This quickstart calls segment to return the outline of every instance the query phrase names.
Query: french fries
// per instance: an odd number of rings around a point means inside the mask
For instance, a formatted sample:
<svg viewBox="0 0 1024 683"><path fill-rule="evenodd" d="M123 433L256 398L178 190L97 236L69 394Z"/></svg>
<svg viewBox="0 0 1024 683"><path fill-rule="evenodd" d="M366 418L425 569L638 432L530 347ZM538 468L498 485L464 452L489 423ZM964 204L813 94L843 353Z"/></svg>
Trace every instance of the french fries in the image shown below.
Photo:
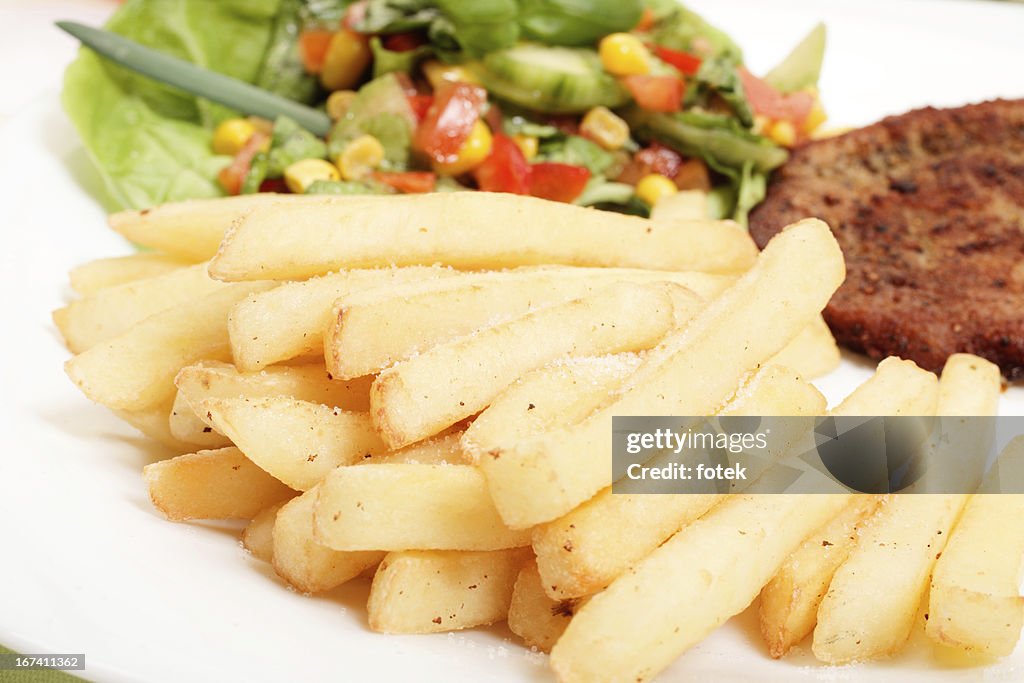
<svg viewBox="0 0 1024 683"><path fill-rule="evenodd" d="M709 415L732 394L742 377L779 351L820 313L845 274L842 256L826 224L811 218L787 228L769 243L755 266L692 321L655 350L611 402L580 423L494 450L481 457L481 464L497 507L506 523L517 529L552 520L582 503L610 483L611 443L609 439L613 415Z"/></svg>
<svg viewBox="0 0 1024 683"><path fill-rule="evenodd" d="M389 451L373 428L369 414L365 412L349 412L319 404L282 397L257 399L203 399L198 409L253 462L279 480L296 490L308 490L338 466L354 464L369 454Z"/></svg>
<svg viewBox="0 0 1024 683"><path fill-rule="evenodd" d="M607 488L563 517L535 528L532 541L544 589L551 598L559 601L581 597L597 592L650 553L672 535L726 498L724 494L661 495L613 493L611 488ZM729 415L816 415L823 411L826 402L819 392L786 369L770 366L762 370L721 413Z"/></svg>
<svg viewBox="0 0 1024 683"><path fill-rule="evenodd" d="M315 487L286 503L276 514L272 532L272 564L277 574L300 592L313 593L329 590L358 576L381 561L386 553L376 551L350 552L332 550L317 543L313 534L313 516L318 491Z"/></svg>
<svg viewBox="0 0 1024 683"><path fill-rule="evenodd" d="M286 397L336 407L346 411L366 411L369 407L369 388L372 378L367 377L345 382L331 380L322 365L284 366L273 366L256 373L240 373L232 364L213 362L202 362L182 369L174 380L178 390L171 413L169 423L171 435L182 441L212 447L221 447L230 443L228 439L217 431L199 408L201 401L210 398L249 398Z"/></svg>
<svg viewBox="0 0 1024 683"><path fill-rule="evenodd" d="M517 195L461 192L326 200L315 198L284 204L271 204L240 218L232 225L211 265L211 276L222 280L302 279L342 269L441 264L463 269L497 269L528 265L552 264L737 273L751 267L758 251L746 231L731 222L700 221L661 223L609 212L596 213L589 209Z"/></svg>
<svg viewBox="0 0 1024 683"><path fill-rule="evenodd" d="M540 310L435 347L418 356L395 365L380 373L371 388L370 403L375 426L391 448L398 448L434 434L486 407L502 390L524 374L565 356L584 356L640 350L653 347L674 327L676 312L696 308L700 302L691 292L671 283L643 285L622 282L585 297Z"/></svg>
<svg viewBox="0 0 1024 683"><path fill-rule="evenodd" d="M255 293L239 302L229 314L228 325L234 363L242 371L256 371L272 364L308 356L317 356L323 352L323 335L332 320L332 305L340 297L375 288L392 288L407 282L424 281L453 277L458 273L450 269L434 267L411 267L345 271L303 281L287 283L269 291Z"/></svg>
<svg viewBox="0 0 1024 683"><path fill-rule="evenodd" d="M90 399L114 409L137 411L153 407L173 396L175 375L183 367L203 359L226 360L230 358L227 331L227 315L233 305L249 293L270 286L262 283L249 283L227 287L196 300L152 315L116 337L91 348L65 363L66 373Z"/></svg>
<svg viewBox="0 0 1024 683"><path fill-rule="evenodd" d="M486 552L409 550L389 553L381 562L374 576L367 607L369 624L372 630L385 633L429 633L458 630L493 623L506 618L512 597L513 587L520 568L529 556L529 549L521 548Z"/></svg>
<svg viewBox="0 0 1024 683"><path fill-rule="evenodd" d="M794 369L805 379L814 379L826 375L838 366L841 358L839 348L824 319L819 316L787 345L772 358L770 363Z"/></svg>
<svg viewBox="0 0 1024 683"><path fill-rule="evenodd" d="M92 295L104 289L137 280L155 277L190 265L192 261L184 260L161 253L143 252L123 256L97 259L73 268L68 275L72 291L83 297Z"/></svg>
<svg viewBox="0 0 1024 683"><path fill-rule="evenodd" d="M1024 565L1024 527L1020 522L1024 517L1024 495L1007 493L980 493L972 497L935 566L931 580L926 633L936 642L970 652L991 656L1006 656L1014 651L1024 625L1024 597L1020 596L1019 581ZM1000 456L1000 460L1012 459L1024 462L1024 438L1018 437L1011 442Z"/></svg>
<svg viewBox="0 0 1024 683"><path fill-rule="evenodd" d="M286 500L294 495L294 491L269 475L250 461L236 448L230 447L217 450L200 451L147 465L143 471L153 505L169 520L180 521L195 519L250 519L266 507Z"/></svg>
<svg viewBox="0 0 1024 683"><path fill-rule="evenodd" d="M197 264L150 278L138 280L107 288L86 297L73 301L67 306L53 312L53 319L72 353L79 353L122 334L137 323L156 313L187 304L206 295L225 288L224 283L213 280L207 274L205 264Z"/></svg>
<svg viewBox="0 0 1024 683"><path fill-rule="evenodd" d="M419 282L393 288L380 288L341 298L335 307L334 320L324 337L324 357L333 376L345 378L376 373L396 362L466 334L547 306L594 294L599 290L619 282L649 283L665 281L682 285L704 299L712 299L736 279L730 276L688 272L675 273L626 269L575 268L523 268L505 272L469 273L442 280Z"/></svg>
<svg viewBox="0 0 1024 683"><path fill-rule="evenodd" d="M295 196L271 194L257 194L215 199L199 199L167 204L148 209L122 211L109 216L110 227L133 243L193 262L205 261L215 255L228 227L247 213L278 203L295 204Z"/></svg>
<svg viewBox="0 0 1024 683"><path fill-rule="evenodd" d="M650 681L673 660L730 617L746 608L778 567L808 534L842 510L849 500L848 495L738 495L714 508L708 515L690 524L581 608L551 651L550 663L560 682Z"/></svg>
<svg viewBox="0 0 1024 683"><path fill-rule="evenodd" d="M570 619L580 603L577 599L558 601L547 595L535 562L531 561L521 569L515 583L508 611L508 628L523 640L527 646L534 647L543 652L549 652L568 625Z"/></svg>
<svg viewBox="0 0 1024 683"><path fill-rule="evenodd" d="M511 530L503 524L490 499L484 478L475 467L463 465L397 464L369 464L361 467L340 467L331 472L320 485L315 517L316 537L321 544L339 550L396 550L421 549L496 550L529 545L530 530Z"/></svg>
<svg viewBox="0 0 1024 683"><path fill-rule="evenodd" d="M169 415L172 411L173 397L169 396L160 403L151 407L138 410L112 410L114 414L125 422L133 427L146 437L177 454L184 454L195 450L195 444L186 443L174 437L171 433L169 427Z"/></svg>
<svg viewBox="0 0 1024 683"><path fill-rule="evenodd" d="M273 529L277 514L286 501L268 507L256 514L243 531L242 540L243 547L247 550L256 558L269 563L273 560Z"/></svg>
<svg viewBox="0 0 1024 683"><path fill-rule="evenodd" d="M698 190L687 190L662 198L651 208L651 220L658 222L685 220L698 220L705 219L709 216L708 196L706 192Z"/></svg>

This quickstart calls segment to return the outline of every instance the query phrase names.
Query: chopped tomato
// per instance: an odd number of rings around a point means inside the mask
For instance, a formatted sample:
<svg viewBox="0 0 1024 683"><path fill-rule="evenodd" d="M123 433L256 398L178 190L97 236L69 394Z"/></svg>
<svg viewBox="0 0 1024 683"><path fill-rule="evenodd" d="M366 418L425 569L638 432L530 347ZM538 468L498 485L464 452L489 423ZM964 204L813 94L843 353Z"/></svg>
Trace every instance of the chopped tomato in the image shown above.
<svg viewBox="0 0 1024 683"><path fill-rule="evenodd" d="M433 95L416 93L407 96L408 101L418 122L422 122L426 116L429 109L435 100Z"/></svg>
<svg viewBox="0 0 1024 683"><path fill-rule="evenodd" d="M635 75L622 78L623 82L632 95L638 106L645 110L657 112L674 112L680 110L684 89L684 85L681 79L671 76L657 76Z"/></svg>
<svg viewBox="0 0 1024 683"><path fill-rule="evenodd" d="M484 115L484 120L491 131L502 131L504 126L504 118L501 110L497 103L494 102L490 102Z"/></svg>
<svg viewBox="0 0 1024 683"><path fill-rule="evenodd" d="M697 73L702 63L701 58L686 52L672 49L657 45L650 46L656 56L663 61L669 64L685 75L692 76Z"/></svg>
<svg viewBox="0 0 1024 683"><path fill-rule="evenodd" d="M694 158L684 161L676 173L672 176L673 181L680 190L698 190L706 192L711 191L711 181L709 172L707 166L701 159Z"/></svg>
<svg viewBox="0 0 1024 683"><path fill-rule="evenodd" d="M263 132L257 131L251 135L249 139L236 155L230 164L218 173L218 181L229 195L236 195L240 193L243 182L250 169L253 157L269 143L269 136Z"/></svg>
<svg viewBox="0 0 1024 683"><path fill-rule="evenodd" d="M273 178L271 179L266 179L259 185L259 192L280 193L285 193L289 191L283 178Z"/></svg>
<svg viewBox="0 0 1024 683"><path fill-rule="evenodd" d="M342 23L343 28L349 30L356 31L358 26L364 21L367 12L368 0L360 0L348 6L343 14Z"/></svg>
<svg viewBox="0 0 1024 683"><path fill-rule="evenodd" d="M299 35L298 44L299 53L305 70L309 73L317 74L322 71L329 45L334 34L331 30L313 29L305 30Z"/></svg>
<svg viewBox="0 0 1024 683"><path fill-rule="evenodd" d="M425 40L421 33L410 32L387 35L382 40L383 47L387 50L395 52L406 52L411 51L425 44Z"/></svg>
<svg viewBox="0 0 1024 683"><path fill-rule="evenodd" d="M371 175L373 179L390 186L405 194L433 192L436 182L436 175L431 172L376 172Z"/></svg>
<svg viewBox="0 0 1024 683"><path fill-rule="evenodd" d="M579 118L569 115L563 115L561 116L552 116L547 119L545 123L556 128L561 132L567 135L575 135L579 134Z"/></svg>
<svg viewBox="0 0 1024 683"><path fill-rule="evenodd" d="M456 160L461 146L469 136L475 124L480 117L480 111L486 100L486 92L483 88L466 83L459 82L445 84L436 90L434 102L429 108L424 119L417 129L413 143L415 148L428 156L431 160L441 163L450 163Z"/></svg>
<svg viewBox="0 0 1024 683"><path fill-rule="evenodd" d="M673 179L684 164L682 157L675 151L654 141L651 145L637 152L621 172L617 179L618 181L634 185L638 183L641 178L651 174L659 174Z"/></svg>
<svg viewBox="0 0 1024 683"><path fill-rule="evenodd" d="M511 138L503 134L497 133L493 136L492 150L488 158L475 169L473 174L481 191L502 192L524 195L530 192L530 183L531 167L521 150Z"/></svg>
<svg viewBox="0 0 1024 683"><path fill-rule="evenodd" d="M745 67L739 67L739 73L746 97L755 113L774 120L789 120L800 130L814 106L814 96L807 92L798 92L787 94L783 94L763 80L753 75Z"/></svg>
<svg viewBox="0 0 1024 683"><path fill-rule="evenodd" d="M642 12L637 24L634 28L635 31L645 32L650 30L655 25L655 16L653 10L649 7L645 7Z"/></svg>
<svg viewBox="0 0 1024 683"><path fill-rule="evenodd" d="M398 83L408 98L419 93L418 90L410 75L405 72L399 71L397 72L393 72Z"/></svg>
<svg viewBox="0 0 1024 683"><path fill-rule="evenodd" d="M570 203L582 193L591 176L590 171L583 167L560 163L548 162L542 162L531 165L528 181L529 194L538 197L554 201Z"/></svg>

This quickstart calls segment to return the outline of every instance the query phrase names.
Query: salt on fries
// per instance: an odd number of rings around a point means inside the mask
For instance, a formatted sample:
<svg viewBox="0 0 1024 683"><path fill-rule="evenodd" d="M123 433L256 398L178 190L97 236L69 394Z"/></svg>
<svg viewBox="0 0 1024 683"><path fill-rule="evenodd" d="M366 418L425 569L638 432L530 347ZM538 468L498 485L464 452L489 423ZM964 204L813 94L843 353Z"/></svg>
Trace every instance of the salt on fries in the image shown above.
<svg viewBox="0 0 1024 683"><path fill-rule="evenodd" d="M1019 638L1024 609L1016 588L1024 537L1020 496L872 496L734 493L668 496L611 493L610 434L613 415L813 415L825 413L824 398L806 380L834 369L839 350L819 314L844 276L843 259L827 226L811 218L783 230L759 256L748 236L733 223L691 219L701 207L686 197L647 220L523 197L475 192L395 197L284 197L272 195L193 201L113 215L112 227L154 253L96 261L73 270L73 288L81 297L53 315L74 355L65 369L85 393L178 454L143 471L154 506L170 520L248 518L243 545L298 591L315 594L370 572L369 627L386 633L431 633L504 621L528 645L551 653L550 664L560 681L646 681L761 594L761 628L770 653L777 657L813 633L813 652L825 662L842 662L888 655L901 648L921 604L929 604L928 636L947 646L994 655L1009 654ZM998 372L981 358L955 356L940 379L907 362L890 359L830 414L993 414L998 395ZM1024 445L1003 455L1009 467Z"/></svg>

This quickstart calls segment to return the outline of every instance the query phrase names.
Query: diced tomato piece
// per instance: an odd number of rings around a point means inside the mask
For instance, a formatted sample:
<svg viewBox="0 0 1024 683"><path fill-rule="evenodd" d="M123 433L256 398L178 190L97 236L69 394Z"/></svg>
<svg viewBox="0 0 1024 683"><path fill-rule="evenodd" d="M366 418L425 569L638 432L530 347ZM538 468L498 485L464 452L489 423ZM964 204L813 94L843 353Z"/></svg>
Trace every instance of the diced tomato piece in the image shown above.
<svg viewBox="0 0 1024 683"><path fill-rule="evenodd" d="M410 75L405 72L399 71L397 72L393 72L398 83L407 97L409 97L418 94L418 90Z"/></svg>
<svg viewBox="0 0 1024 683"><path fill-rule="evenodd" d="M762 79L753 75L745 67L739 67L739 73L747 99L755 113L773 120L789 120L800 130L814 106L814 96L807 92L798 92L787 94L781 93Z"/></svg>
<svg viewBox="0 0 1024 683"><path fill-rule="evenodd" d="M523 195L528 194L530 189L529 182L532 168L519 148L511 138L503 134L497 133L493 135L492 150L488 158L475 169L473 173L480 190L491 192L503 192Z"/></svg>
<svg viewBox="0 0 1024 683"><path fill-rule="evenodd" d="M431 172L375 172L371 177L375 180L390 186L405 194L433 192L436 182L436 175Z"/></svg>
<svg viewBox="0 0 1024 683"><path fill-rule="evenodd" d="M259 192L276 193L285 193L289 191L283 178L271 178L263 180L259 187Z"/></svg>
<svg viewBox="0 0 1024 683"><path fill-rule="evenodd" d="M342 27L348 30L356 31L358 26L364 21L367 12L368 0L360 0L347 7L342 18Z"/></svg>
<svg viewBox="0 0 1024 683"><path fill-rule="evenodd" d="M305 30L299 35L298 44L299 53L305 70L309 73L317 74L322 71L327 51L334 32L320 29Z"/></svg>
<svg viewBox="0 0 1024 683"><path fill-rule="evenodd" d="M697 73L702 63L702 59L696 56L686 52L672 49L657 45L650 46L657 57L663 61L669 64L685 75L692 76Z"/></svg>
<svg viewBox="0 0 1024 683"><path fill-rule="evenodd" d="M242 184L251 166L252 160L258 152L266 146L269 141L269 136L263 132L257 131L251 135L249 139L236 155L230 164L220 171L218 175L218 181L229 195L236 195L240 193Z"/></svg>
<svg viewBox="0 0 1024 683"><path fill-rule="evenodd" d="M711 181L709 172L707 166L701 159L693 158L682 163L677 172L672 178L677 187L681 190L698 190L706 192L711 191Z"/></svg>
<svg viewBox="0 0 1024 683"><path fill-rule="evenodd" d="M638 151L626 165L616 179L620 182L636 185L644 176L652 174L659 174L673 179L684 164L682 157L675 151L655 141L651 145Z"/></svg>
<svg viewBox="0 0 1024 683"><path fill-rule="evenodd" d="M674 112L681 110L681 103L684 91L684 84L681 79L671 76L655 76L636 75L623 78L623 82L632 95L638 106L646 110L656 112Z"/></svg>
<svg viewBox="0 0 1024 683"><path fill-rule="evenodd" d="M579 117L575 117L570 115L564 115L560 116L551 116L544 122L556 128L561 132L567 135L575 135L579 134Z"/></svg>
<svg viewBox="0 0 1024 683"><path fill-rule="evenodd" d="M653 10L649 7L645 7L642 12L637 24L634 28L635 31L645 32L650 30L655 25L655 16Z"/></svg>
<svg viewBox="0 0 1024 683"><path fill-rule="evenodd" d="M413 142L415 148L433 160L440 163L450 163L456 160L461 146L469 136L480 115L481 109L486 100L486 91L481 87L461 82L444 84L435 91L434 102L429 108L424 119L417 129Z"/></svg>
<svg viewBox="0 0 1024 683"><path fill-rule="evenodd" d="M418 122L422 122L425 118L429 109L434 101L434 95L416 93L412 95L408 95L407 98Z"/></svg>
<svg viewBox="0 0 1024 683"><path fill-rule="evenodd" d="M569 203L576 199L583 191L591 176L590 171L583 167L560 163L548 162L542 162L531 165L528 186L530 195L550 200Z"/></svg>
<svg viewBox="0 0 1024 683"><path fill-rule="evenodd" d="M395 52L404 52L411 51L425 44L426 40L422 34L414 32L407 32L384 36L382 41L383 47L387 50Z"/></svg>
<svg viewBox="0 0 1024 683"><path fill-rule="evenodd" d="M484 115L484 120L488 127L492 131L502 131L504 126L504 118L501 110L497 103L493 102L490 102Z"/></svg>

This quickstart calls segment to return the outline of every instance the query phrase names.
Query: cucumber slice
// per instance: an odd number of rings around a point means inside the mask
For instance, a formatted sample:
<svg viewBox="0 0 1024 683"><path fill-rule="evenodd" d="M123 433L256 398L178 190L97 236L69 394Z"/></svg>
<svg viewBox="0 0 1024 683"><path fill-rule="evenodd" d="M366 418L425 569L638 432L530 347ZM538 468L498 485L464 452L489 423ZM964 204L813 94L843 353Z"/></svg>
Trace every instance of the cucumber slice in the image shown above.
<svg viewBox="0 0 1024 683"><path fill-rule="evenodd" d="M522 44L512 48L490 53L484 58L477 75L488 90L498 97L532 110L555 114L582 113L596 106L617 107L629 102L629 94L615 78L603 71L598 54L590 49L542 46L533 44Z"/></svg>

